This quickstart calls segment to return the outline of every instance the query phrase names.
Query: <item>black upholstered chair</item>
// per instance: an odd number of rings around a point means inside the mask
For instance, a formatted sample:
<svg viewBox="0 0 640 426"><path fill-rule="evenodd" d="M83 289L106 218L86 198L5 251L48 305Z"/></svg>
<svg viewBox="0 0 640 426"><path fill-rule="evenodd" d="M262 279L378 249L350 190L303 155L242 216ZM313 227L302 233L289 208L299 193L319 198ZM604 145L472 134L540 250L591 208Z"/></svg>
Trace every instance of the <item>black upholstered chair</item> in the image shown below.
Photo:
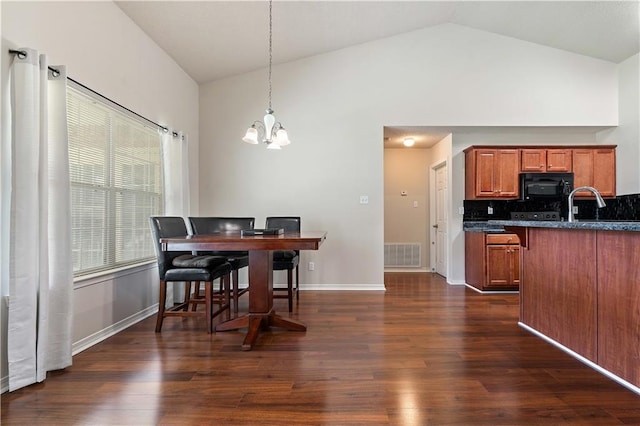
<svg viewBox="0 0 640 426"><path fill-rule="evenodd" d="M230 310L230 282L231 265L227 262L225 257L208 255L204 256L194 255L189 252L162 252L160 238L183 237L189 235L183 217L161 217L150 217L150 224L155 244L160 282L159 299L159 305L155 331L160 333L165 316L205 316L208 334L213 332L213 317ZM185 282L185 292L184 301L168 309L166 307L166 298L167 282ZM220 279L220 292L214 292L213 283L215 279ZM201 281L205 283L205 291L204 298L199 296L199 289ZM194 303L205 303L205 312L198 312ZM196 282L195 296L192 297L191 288L191 282ZM219 305L217 311L213 311L213 303ZM194 309L188 310L190 304Z"/></svg>
<svg viewBox="0 0 640 426"><path fill-rule="evenodd" d="M286 250L284 251L274 251L273 256L273 270L287 270L287 288L274 287L274 298L288 298L289 313L293 311L293 296L296 295L296 301L299 300L298 290L299 284L299 250ZM300 217L288 216L281 216L277 217L266 217L265 228L278 228L283 229L287 232L292 232L299 233L301 228L300 225L301 222ZM293 285L293 271L295 267L295 288ZM280 294L285 290L287 294Z"/></svg>
<svg viewBox="0 0 640 426"><path fill-rule="evenodd" d="M218 232L239 231L246 229L254 229L255 218L251 217L190 217L189 220L193 234L209 234ZM218 256L224 256L231 265L232 273L232 291L233 307L234 313L238 313L238 300L240 296L250 289L249 288L239 289L239 270L249 265L249 257L247 251L215 251L206 253Z"/></svg>

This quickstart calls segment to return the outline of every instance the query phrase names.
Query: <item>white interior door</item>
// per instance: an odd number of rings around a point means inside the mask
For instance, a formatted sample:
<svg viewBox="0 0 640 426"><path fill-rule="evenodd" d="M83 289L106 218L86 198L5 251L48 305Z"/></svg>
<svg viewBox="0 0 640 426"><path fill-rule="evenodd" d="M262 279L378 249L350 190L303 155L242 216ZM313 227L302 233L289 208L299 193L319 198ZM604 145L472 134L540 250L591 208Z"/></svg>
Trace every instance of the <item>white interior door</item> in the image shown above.
<svg viewBox="0 0 640 426"><path fill-rule="evenodd" d="M446 206L448 182L447 177L447 166L446 163L435 168L435 224L433 225L435 229L435 243L436 265L436 272L440 275L446 277L447 263L447 252L446 248L447 238L447 223Z"/></svg>

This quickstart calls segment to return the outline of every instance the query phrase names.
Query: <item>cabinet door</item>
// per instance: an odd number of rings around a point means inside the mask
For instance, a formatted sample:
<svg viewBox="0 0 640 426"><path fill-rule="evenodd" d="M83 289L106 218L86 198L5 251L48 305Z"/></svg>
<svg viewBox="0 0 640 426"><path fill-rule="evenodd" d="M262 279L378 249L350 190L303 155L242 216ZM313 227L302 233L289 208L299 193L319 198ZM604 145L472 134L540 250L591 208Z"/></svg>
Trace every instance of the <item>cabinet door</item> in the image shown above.
<svg viewBox="0 0 640 426"><path fill-rule="evenodd" d="M574 187L587 186L591 186L595 188L600 192L602 196L613 197L616 195L616 185L615 176L616 172L615 161L615 149L595 149L573 149L573 157ZM586 191L581 191L576 193L576 197L593 198L593 193Z"/></svg>
<svg viewBox="0 0 640 426"><path fill-rule="evenodd" d="M511 278L512 276L511 283L515 286L519 286L520 282L520 245L511 245L509 249L510 250L511 270Z"/></svg>
<svg viewBox="0 0 640 426"><path fill-rule="evenodd" d="M521 172L546 172L547 154L545 149L521 149Z"/></svg>
<svg viewBox="0 0 640 426"><path fill-rule="evenodd" d="M615 150L611 149L595 149L593 155L594 166L593 175L593 187L597 189L603 197L616 197L616 181Z"/></svg>
<svg viewBox="0 0 640 426"><path fill-rule="evenodd" d="M519 198L519 181L520 161L519 150L515 149L503 149L498 152L499 156L499 160L497 172L499 175L497 179L498 183L497 190L497 197L502 198Z"/></svg>
<svg viewBox="0 0 640 426"><path fill-rule="evenodd" d="M572 149L548 149L546 152L547 163L546 166L546 171L551 172L572 172Z"/></svg>
<svg viewBox="0 0 640 426"><path fill-rule="evenodd" d="M593 161L594 157L592 149L574 149L572 155L573 161L574 183L574 189L583 186L592 186L593 182L593 177L594 165ZM575 194L577 196L593 196L589 191L581 191Z"/></svg>
<svg viewBox="0 0 640 426"><path fill-rule="evenodd" d="M487 262L487 272L486 287L492 288L501 287L517 287L520 282L520 247L517 245L486 245Z"/></svg>
<svg viewBox="0 0 640 426"><path fill-rule="evenodd" d="M510 246L502 245L489 245L486 247L487 263L487 276L486 283L487 287L505 287L509 285L510 281L510 265L509 254L507 248Z"/></svg>
<svg viewBox="0 0 640 426"><path fill-rule="evenodd" d="M475 161L476 165L475 170L475 197L496 197L498 184L496 177L496 172L500 166L499 165L498 150L478 149L475 153Z"/></svg>

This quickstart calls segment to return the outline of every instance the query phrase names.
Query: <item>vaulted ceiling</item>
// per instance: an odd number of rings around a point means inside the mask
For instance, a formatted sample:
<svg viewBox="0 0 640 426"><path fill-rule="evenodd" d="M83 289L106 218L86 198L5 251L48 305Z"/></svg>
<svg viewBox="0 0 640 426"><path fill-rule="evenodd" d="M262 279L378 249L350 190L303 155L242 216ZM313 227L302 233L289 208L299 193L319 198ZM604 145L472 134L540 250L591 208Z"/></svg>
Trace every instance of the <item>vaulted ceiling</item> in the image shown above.
<svg viewBox="0 0 640 426"><path fill-rule="evenodd" d="M283 63L410 31L446 23L454 23L616 63L631 57L640 50L639 0L615 1L303 1L273 1L273 63ZM268 1L116 1L117 5L199 84L267 67L268 62ZM394 137L401 137L404 129L389 129ZM436 131L430 141L440 136Z"/></svg>

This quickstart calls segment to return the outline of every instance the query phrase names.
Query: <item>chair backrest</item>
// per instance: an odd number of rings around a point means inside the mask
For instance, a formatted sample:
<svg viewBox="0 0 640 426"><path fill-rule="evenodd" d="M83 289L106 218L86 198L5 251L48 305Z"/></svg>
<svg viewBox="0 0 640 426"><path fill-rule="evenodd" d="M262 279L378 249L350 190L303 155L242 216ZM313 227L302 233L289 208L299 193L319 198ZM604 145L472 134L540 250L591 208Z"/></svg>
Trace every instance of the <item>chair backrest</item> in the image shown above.
<svg viewBox="0 0 640 426"><path fill-rule="evenodd" d="M193 233L196 234L206 234L218 232L233 231L240 231L244 229L254 229L255 218L251 217L190 217L189 219Z"/></svg>
<svg viewBox="0 0 640 426"><path fill-rule="evenodd" d="M280 216L276 217L266 217L265 228L272 228L283 229L287 232L295 232L299 233L301 228L301 218L296 216Z"/></svg>
<svg viewBox="0 0 640 426"><path fill-rule="evenodd" d="M150 218L150 224L157 258L159 275L162 280L167 270L171 268L173 259L178 256L192 253L187 251L177 252L165 252L161 250L160 238L183 237L188 235L186 224L182 217L166 216L154 216Z"/></svg>

